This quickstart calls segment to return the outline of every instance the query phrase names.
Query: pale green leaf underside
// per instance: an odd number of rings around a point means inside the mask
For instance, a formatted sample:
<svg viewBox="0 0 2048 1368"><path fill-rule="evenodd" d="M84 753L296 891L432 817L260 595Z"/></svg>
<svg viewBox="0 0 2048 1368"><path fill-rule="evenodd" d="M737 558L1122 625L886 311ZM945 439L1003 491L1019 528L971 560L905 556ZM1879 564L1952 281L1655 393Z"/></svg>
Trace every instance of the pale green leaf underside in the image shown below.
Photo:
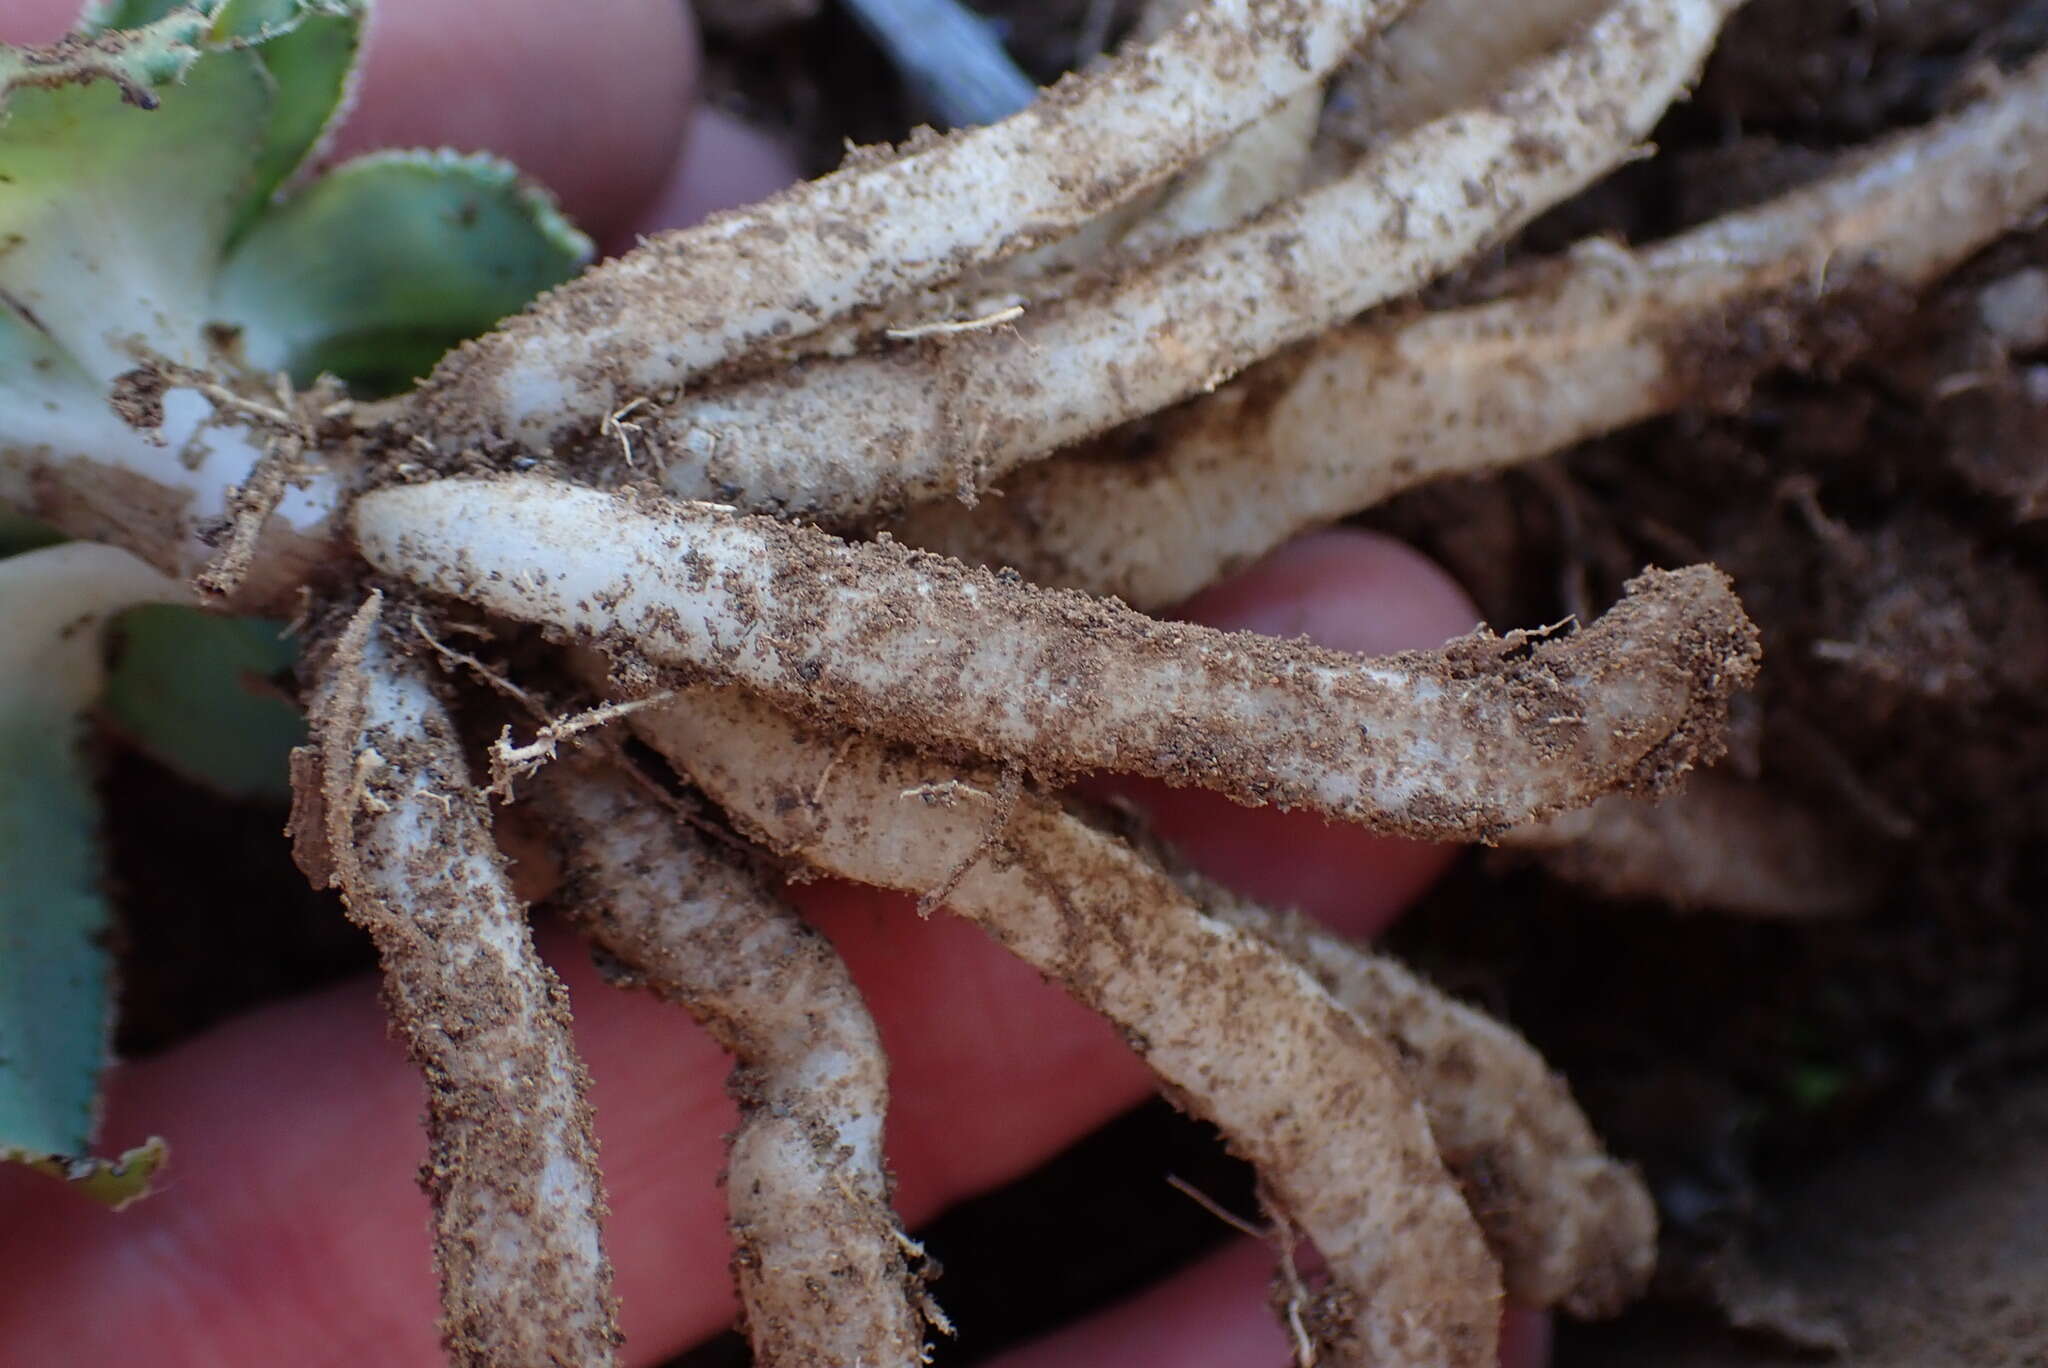
<svg viewBox="0 0 2048 1368"><path fill-rule="evenodd" d="M305 725L300 713L281 697L256 692L251 686L290 667L296 653L275 622L222 617L175 605L151 605L126 612L115 624L116 649L102 702L104 713L141 749L195 782L232 797L287 797L289 751L305 740Z"/></svg>
<svg viewBox="0 0 2048 1368"><path fill-rule="evenodd" d="M38 1154L81 1154L90 1146L99 1073L104 1058L109 971L101 941L109 927L109 909L101 889L95 800L81 758L78 718L36 709L0 720L0 936L0 1145Z"/></svg>
<svg viewBox="0 0 2048 1368"><path fill-rule="evenodd" d="M102 882L97 803L82 746L83 714L99 690L101 629L115 610L176 594L176 586L123 551L75 542L0 560L0 739L0 1159L23 1160L78 1181L83 1189L131 1197L135 1169L119 1171L86 1156L94 1137L100 1074L106 1063L112 974L106 942L112 913Z"/></svg>
<svg viewBox="0 0 2048 1368"><path fill-rule="evenodd" d="M108 81L16 89L0 129L0 283L8 303L102 384L136 364L131 339L185 363L197 363L207 297L227 230L250 191L273 93L270 79L257 58L247 51L214 51L191 66L182 84L155 87L156 109L134 108L119 85Z"/></svg>
<svg viewBox="0 0 2048 1368"><path fill-rule="evenodd" d="M302 382L325 369L366 388L395 389L425 374L448 348L525 306L535 294L569 279L589 260L592 248L545 196L497 158L441 152L376 153L345 164L279 205L250 231L223 270L216 311L245 325L244 355L258 369L286 369Z"/></svg>

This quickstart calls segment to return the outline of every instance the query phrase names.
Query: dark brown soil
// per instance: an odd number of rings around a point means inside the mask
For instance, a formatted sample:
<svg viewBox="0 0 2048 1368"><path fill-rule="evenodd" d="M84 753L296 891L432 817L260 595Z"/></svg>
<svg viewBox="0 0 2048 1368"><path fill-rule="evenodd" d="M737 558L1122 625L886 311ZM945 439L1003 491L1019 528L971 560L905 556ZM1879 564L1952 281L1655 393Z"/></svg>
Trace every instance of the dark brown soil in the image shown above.
<svg viewBox="0 0 2048 1368"><path fill-rule="evenodd" d="M1560 1364L1773 1362L1785 1336L1843 1328L1858 1363L2044 1363L2042 1306L1911 1271L1980 1267L2048 1283L2048 1253L1997 1221L2039 1183L2003 1202L1949 1175L1985 1165L2039 1177L2048 1124L2037 1081L2048 1064L2048 712L2048 349L2000 346L1979 314L1985 286L2048 263L2048 227L2003 241L1923 300L1879 299L1834 329L1807 372L1775 374L1719 411L1692 411L1590 444L1531 470L1423 490L1371 515L1449 564L1497 626L1540 623L1611 602L1642 565L1714 560L1730 572L1764 635L1766 666L1730 764L1822 815L1886 891L1862 917L1799 925L1746 923L1594 901L1505 856L1475 856L1398 934L1397 945L1442 982L1516 1021L1571 1079L1605 1135L1650 1173L1670 1232L1660 1301L1618 1326L1566 1334ZM1938 113L1972 79L2048 43L2048 0L1756 0L1732 25L1696 97L1659 130L1660 158L1630 168L1534 225L1505 256L1550 251L1592 231L1653 238L1809 175L1838 148ZM126 1046L145 1051L241 1006L367 964L367 945L289 866L278 811L221 804L128 757L112 773L119 869L132 897ZM1170 1172L1243 1211L1250 1186L1196 1127L1154 1104L1009 1190L957 1209L922 1234L948 1269L936 1291L967 1336L940 1361L963 1364L1145 1284L1228 1233L1164 1181ZM731 104L796 131L823 170L844 143L901 137L916 116L848 21L830 6L822 19L772 41L713 51L713 82ZM1019 51L1041 79L1072 63L1092 15L1129 13L1079 0L1001 0ZM1720 1303L1785 1332L1729 1344ZM221 888L223 840L255 856ZM1931 1098L1963 1107L1945 1131L1924 1118ZM689 1356L698 1366L742 1361L730 1342Z"/></svg>

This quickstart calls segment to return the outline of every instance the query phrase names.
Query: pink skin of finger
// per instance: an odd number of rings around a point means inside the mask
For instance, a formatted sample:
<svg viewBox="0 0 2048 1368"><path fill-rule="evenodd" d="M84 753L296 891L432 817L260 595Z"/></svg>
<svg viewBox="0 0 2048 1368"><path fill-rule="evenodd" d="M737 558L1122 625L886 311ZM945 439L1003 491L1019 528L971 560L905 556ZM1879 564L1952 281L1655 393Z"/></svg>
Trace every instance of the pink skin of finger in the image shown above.
<svg viewBox="0 0 2048 1368"><path fill-rule="evenodd" d="M1271 1246L1242 1239L1123 1303L993 1360L989 1368L1074 1368L1078 1365L1114 1365L1118 1368L1279 1368L1300 1363L1298 1348L1274 1313L1270 1291L1275 1256ZM1511 1308L1502 1321L1501 1368L1543 1368L1549 1356L1549 1320L1543 1314Z"/></svg>

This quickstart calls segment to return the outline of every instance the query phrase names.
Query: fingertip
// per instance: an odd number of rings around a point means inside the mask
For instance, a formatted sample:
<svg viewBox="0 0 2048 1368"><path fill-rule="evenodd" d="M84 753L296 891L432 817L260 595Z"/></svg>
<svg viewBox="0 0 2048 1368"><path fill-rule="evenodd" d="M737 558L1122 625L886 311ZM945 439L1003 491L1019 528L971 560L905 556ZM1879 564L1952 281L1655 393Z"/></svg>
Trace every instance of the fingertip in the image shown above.
<svg viewBox="0 0 2048 1368"><path fill-rule="evenodd" d="M993 1368L1237 1368L1300 1362L1299 1348L1273 1311L1270 1289L1274 1273L1274 1251L1267 1245L1240 1239L1133 1298L993 1360ZM1501 1319L1500 1368L1548 1368L1550 1317L1544 1312L1509 1306Z"/></svg>
<svg viewBox="0 0 2048 1368"><path fill-rule="evenodd" d="M45 45L53 42L74 26L79 14L79 0L11 0L0 12L0 42L18 45Z"/></svg>
<svg viewBox="0 0 2048 1368"><path fill-rule="evenodd" d="M1481 618L1476 606L1458 583L1434 561L1391 537L1359 529L1333 528L1297 537L1238 575L1200 592L1181 606L1176 615L1218 627L1284 637L1305 636L1334 649L1367 654L1432 647L1471 629Z"/></svg>
<svg viewBox="0 0 2048 1368"><path fill-rule="evenodd" d="M636 221L660 189L683 144L697 87L699 50L688 7L673 0L621 0L599 5L563 5L550 0L501 0L484 12L463 0L413 0L371 6L358 98L334 145L338 156L380 147L437 146L499 154L557 195L573 219L602 242Z"/></svg>
<svg viewBox="0 0 2048 1368"><path fill-rule="evenodd" d="M715 213L763 200L801 178L795 151L784 141L717 109L705 108L693 118L681 154L665 182L633 227L637 234L692 226Z"/></svg>
<svg viewBox="0 0 2048 1368"><path fill-rule="evenodd" d="M1502 1320L1500 1362L1503 1368L1547 1368L1551 1361L1553 1321L1548 1311L1510 1305L1505 1312Z"/></svg>

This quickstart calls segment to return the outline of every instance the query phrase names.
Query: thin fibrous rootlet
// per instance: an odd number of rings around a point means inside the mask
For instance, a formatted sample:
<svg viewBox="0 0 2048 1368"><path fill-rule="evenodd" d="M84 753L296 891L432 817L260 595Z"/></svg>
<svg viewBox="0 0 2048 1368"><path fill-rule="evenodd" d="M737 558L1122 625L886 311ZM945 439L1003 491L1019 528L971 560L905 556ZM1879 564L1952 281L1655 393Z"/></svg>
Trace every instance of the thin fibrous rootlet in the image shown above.
<svg viewBox="0 0 2048 1368"><path fill-rule="evenodd" d="M1490 1364L1499 1293L1598 1314L1641 1286L1653 1241L1648 1201L1524 1045L1386 963L1219 892L1048 798L1043 784L1094 768L1133 770L1420 836L1472 838L1616 791L1656 793L1718 752L1726 701L1756 670L1755 634L1712 569L1651 573L1595 625L1492 636L1377 661L1171 624L882 541L857 545L748 514L809 512L847 523L921 495L971 493L997 471L1224 381L1231 371L1448 269L1622 159L1699 66L1728 0L1563 0L1483 49L1436 106L1388 84L1395 58L1356 70L1387 135L1350 162L1307 138L1301 95L1403 5L1227 0L1003 125L852 162L839 176L662 242L547 298L522 320L454 357L420 396L293 423L285 506L253 468L231 501L155 451L142 408L120 453L0 450L0 492L188 576L211 556L205 520L231 507L248 600L280 604L317 582L314 620L356 608L370 572L420 588L463 624L521 622L610 654L613 698L677 694L631 723L756 841L809 866L945 900L1127 1030L1175 1096L1257 1164L1279 1215L1317 1243L1332 1283L1293 1307L1336 1362ZM615 1337L596 1223L603 1207L558 987L533 958L439 680L392 642L375 598L316 662L315 747L298 769L300 854L377 937L395 1018L430 1082L431 1180L451 1346L465 1363L609 1362ZM1442 434L1445 415L1496 414L1534 450L1682 399L1660 367L1673 338L1791 297L1815 270L1809 313L1871 269L1917 284L2038 200L2039 68L1823 186L1616 261L1619 282L1566 309L1604 258L1586 251L1558 267L1561 284L1478 311L1340 335L1167 422L1160 461L1197 449L1245 518L1160 519L1164 578L1058 551L1083 585L1158 607L1285 536L1437 469L1519 458L1496 444L1383 462L1279 497L1224 438L1277 393L1302 429ZM732 1210L742 1295L762 1363L917 1362L927 1306L892 1219L876 1136L886 1088L869 1025L834 959L719 850L677 833L650 790L597 752L544 777L537 805L569 843L569 906L640 980L692 1009L743 1057ZM1207 154L1222 176L1244 130L1291 100L1263 129L1330 176L1292 198L1282 176L1202 213L1144 198ZM200 395L253 459L278 450L247 416L269 378L227 375L207 389L167 370L157 380ZM1552 358L1564 377L1613 371L1621 390L1542 424L1519 382ZM1385 356L1391 328L1454 385L1405 397L1343 368ZM1116 207L1132 251L1101 271L1043 258ZM1023 315L989 326L970 292L991 281L1024 291ZM1465 0L1427 0L1409 39L1469 21ZM1078 499L1106 520L1149 493L1139 480ZM1324 449L1251 432L1257 461ZM553 473L475 478L478 467L540 458ZM962 558L1041 565L969 537ZM675 493L736 500L739 512L646 492L658 477ZM817 1268L841 1280L837 1299L799 1294ZM1359 241L1385 245L1385 269L1359 273ZM763 985L798 966L800 1001ZM1731 266L1700 251L1763 243ZM633 485L604 493L553 476Z"/></svg>

